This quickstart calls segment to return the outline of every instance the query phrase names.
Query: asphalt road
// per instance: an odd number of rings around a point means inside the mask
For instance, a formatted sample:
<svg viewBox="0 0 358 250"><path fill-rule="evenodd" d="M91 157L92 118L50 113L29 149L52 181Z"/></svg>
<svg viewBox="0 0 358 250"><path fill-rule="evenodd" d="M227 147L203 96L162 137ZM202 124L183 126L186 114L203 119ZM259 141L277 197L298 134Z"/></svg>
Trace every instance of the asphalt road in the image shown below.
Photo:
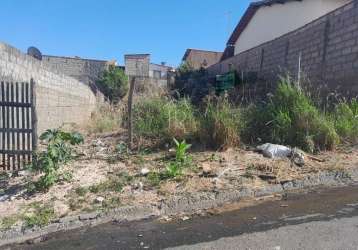
<svg viewBox="0 0 358 250"><path fill-rule="evenodd" d="M303 194L289 194L279 201L269 201L256 205L239 209L206 216L198 216L185 221L181 220L163 223L157 220L149 220L132 223L108 224L96 227L51 235L45 242L30 245L26 244L10 246L3 249L152 249L272 249L276 250L287 249L340 249L344 250L353 249L358 249L358 187L346 187L313 191Z"/></svg>

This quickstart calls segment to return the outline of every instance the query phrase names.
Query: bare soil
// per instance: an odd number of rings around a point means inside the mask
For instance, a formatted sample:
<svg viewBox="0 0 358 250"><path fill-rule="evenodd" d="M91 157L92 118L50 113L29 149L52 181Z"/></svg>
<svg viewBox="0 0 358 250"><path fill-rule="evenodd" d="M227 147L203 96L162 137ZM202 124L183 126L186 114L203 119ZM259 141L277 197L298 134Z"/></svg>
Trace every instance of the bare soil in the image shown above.
<svg viewBox="0 0 358 250"><path fill-rule="evenodd" d="M313 157L306 155L304 167L298 167L288 159L269 159L256 152L239 148L231 148L223 152L208 151L192 152L193 162L192 167L185 169L183 176L168 180L163 180L158 183L151 182L148 177L141 174L143 168L156 172L163 170L170 160L173 154L169 149L155 152L140 151L134 154L119 152L115 149L123 140L120 134L115 134L88 138L85 144L77 148L78 158L63 167L61 171L72 173L72 181L58 183L45 193L26 194L26 182L32 178L37 178L37 176L15 176L6 179L6 184L0 197L9 197L0 201L0 220L23 213L27 207L36 202L53 206L57 217L77 214L84 211L91 211L104 210L125 205L148 204L157 205L163 200L176 195L185 195L197 192L216 192L222 190L239 189L245 187L258 187L269 184L275 184L304 178L307 174L330 170L345 170L358 167L358 149L354 147L342 147L333 152L323 152ZM116 188L119 182L120 189L114 190L110 184L113 179ZM22 225L20 219L14 225Z"/></svg>

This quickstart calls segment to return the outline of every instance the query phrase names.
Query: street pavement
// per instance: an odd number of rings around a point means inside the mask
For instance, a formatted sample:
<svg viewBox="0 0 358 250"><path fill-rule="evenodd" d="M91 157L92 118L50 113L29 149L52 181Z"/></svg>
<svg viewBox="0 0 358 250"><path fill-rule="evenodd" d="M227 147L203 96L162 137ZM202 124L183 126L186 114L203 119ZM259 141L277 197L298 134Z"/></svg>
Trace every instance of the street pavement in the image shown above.
<svg viewBox="0 0 358 250"><path fill-rule="evenodd" d="M50 235L46 241L35 244L25 244L9 246L1 249L137 249L256 249L270 249L274 250L293 249L328 249L358 250L358 186L323 189L296 194L289 194L278 200L271 200L250 206L246 206L237 210L233 209L218 212L214 211L204 216L195 216L187 220L180 219L167 222L160 221L155 219L129 223L111 223L95 227Z"/></svg>

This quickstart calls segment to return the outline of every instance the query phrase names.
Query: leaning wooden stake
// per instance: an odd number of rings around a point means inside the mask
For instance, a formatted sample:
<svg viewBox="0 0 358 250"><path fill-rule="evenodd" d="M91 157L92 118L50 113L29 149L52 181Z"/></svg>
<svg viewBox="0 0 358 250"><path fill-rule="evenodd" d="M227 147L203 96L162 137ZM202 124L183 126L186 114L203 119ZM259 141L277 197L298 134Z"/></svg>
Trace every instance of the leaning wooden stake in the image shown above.
<svg viewBox="0 0 358 250"><path fill-rule="evenodd" d="M132 77L130 82L130 86L128 98L128 146L130 150L132 150L133 142L133 116L132 112L133 96L135 84L136 78L134 77Z"/></svg>

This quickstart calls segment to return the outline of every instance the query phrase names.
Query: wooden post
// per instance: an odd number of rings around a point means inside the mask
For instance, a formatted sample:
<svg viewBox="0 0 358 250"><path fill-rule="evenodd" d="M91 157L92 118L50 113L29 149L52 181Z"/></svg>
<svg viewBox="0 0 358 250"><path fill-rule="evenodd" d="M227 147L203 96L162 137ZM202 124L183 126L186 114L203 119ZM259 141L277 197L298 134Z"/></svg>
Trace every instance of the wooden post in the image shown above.
<svg viewBox="0 0 358 250"><path fill-rule="evenodd" d="M130 86L128 98L128 146L130 150L132 150L133 144L133 115L132 111L133 99L134 89L135 87L136 77L132 77L130 81Z"/></svg>

